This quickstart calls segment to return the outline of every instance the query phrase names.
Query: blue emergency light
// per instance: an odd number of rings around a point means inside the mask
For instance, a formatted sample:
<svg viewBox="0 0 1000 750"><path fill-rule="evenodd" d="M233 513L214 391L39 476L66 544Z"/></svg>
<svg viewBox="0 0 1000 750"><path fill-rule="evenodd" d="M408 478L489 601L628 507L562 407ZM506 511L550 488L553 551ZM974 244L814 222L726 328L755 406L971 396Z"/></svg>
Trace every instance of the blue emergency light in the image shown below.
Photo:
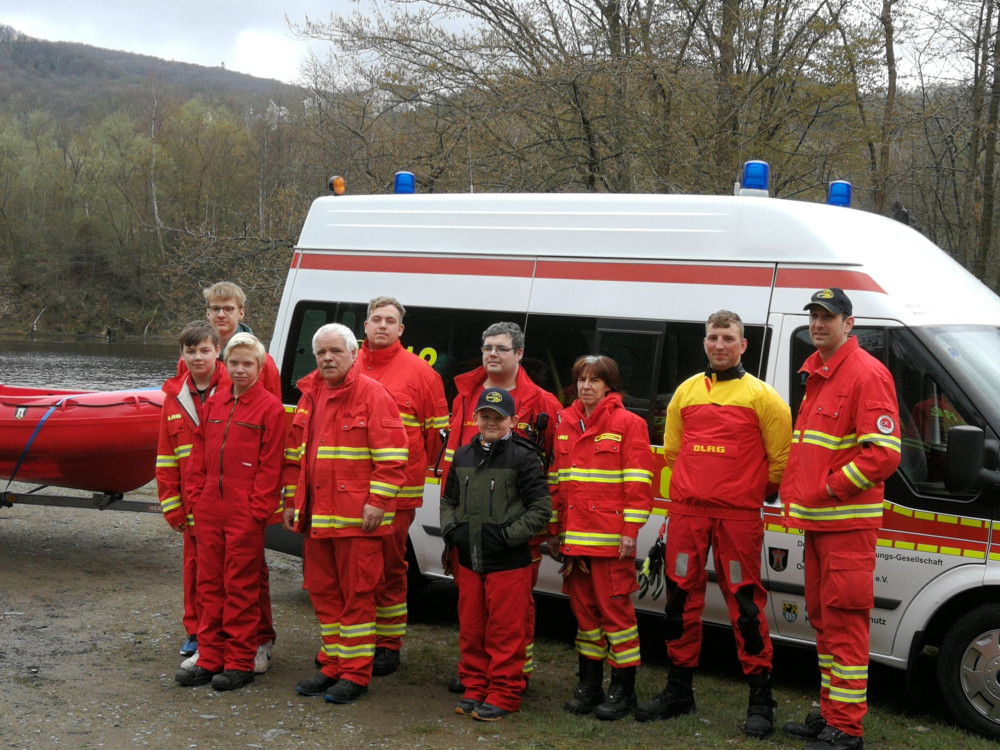
<svg viewBox="0 0 1000 750"><path fill-rule="evenodd" d="M738 186L737 195L765 197L769 197L769 176L770 168L767 162L756 160L746 161L743 167L742 177Z"/></svg>
<svg viewBox="0 0 1000 750"><path fill-rule="evenodd" d="M847 207L851 207L852 191L852 183L842 180L836 180L830 182L828 186L827 201L828 205Z"/></svg>
<svg viewBox="0 0 1000 750"><path fill-rule="evenodd" d="M394 183L394 192L397 194L411 194L415 193L415 177L413 173L408 171L400 171L395 174Z"/></svg>

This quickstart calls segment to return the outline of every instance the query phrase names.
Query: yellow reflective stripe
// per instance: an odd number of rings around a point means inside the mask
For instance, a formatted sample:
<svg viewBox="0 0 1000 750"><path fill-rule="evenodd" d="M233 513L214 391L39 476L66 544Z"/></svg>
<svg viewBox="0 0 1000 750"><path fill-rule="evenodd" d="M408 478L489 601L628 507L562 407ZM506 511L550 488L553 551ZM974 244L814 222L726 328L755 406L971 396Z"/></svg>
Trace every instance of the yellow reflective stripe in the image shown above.
<svg viewBox="0 0 1000 750"><path fill-rule="evenodd" d="M851 448L857 445L857 434L850 434L842 436L837 436L813 430L805 430L800 437L800 441L804 444L814 445L833 450L841 450Z"/></svg>
<svg viewBox="0 0 1000 750"><path fill-rule="evenodd" d="M883 507L881 502L870 504L841 505L819 508L812 508L793 503L789 503L788 510L789 517L800 520L813 521L830 521L873 518L881 518Z"/></svg>
<svg viewBox="0 0 1000 750"><path fill-rule="evenodd" d="M550 517L549 524L557 524L559 519L559 514L557 509L553 508Z"/></svg>
<svg viewBox="0 0 1000 750"><path fill-rule="evenodd" d="M395 605L381 607L376 606L376 618L389 618L405 616L409 613L408 612L406 601Z"/></svg>
<svg viewBox="0 0 1000 750"><path fill-rule="evenodd" d="M826 654L817 654L818 660L818 665L821 670L829 670L833 664L833 660L832 655Z"/></svg>
<svg viewBox="0 0 1000 750"><path fill-rule="evenodd" d="M868 665L849 666L840 664L833 662L830 670L832 675L844 680L868 680Z"/></svg>
<svg viewBox="0 0 1000 750"><path fill-rule="evenodd" d="M646 510L632 509L627 508L623 510L623 520L627 523L636 523L643 524L649 519L650 512Z"/></svg>
<svg viewBox="0 0 1000 750"><path fill-rule="evenodd" d="M287 460L296 461L300 461L305 452L305 442L296 447L286 447L284 454L286 459Z"/></svg>
<svg viewBox="0 0 1000 750"><path fill-rule="evenodd" d="M189 457L191 453L193 448L193 444L178 445L174 450L174 455L178 458L185 458Z"/></svg>
<svg viewBox="0 0 1000 750"><path fill-rule="evenodd" d="M374 635L375 631L375 622L367 622L354 625L345 625L341 622L340 629L340 635L342 639L347 638L356 638Z"/></svg>
<svg viewBox="0 0 1000 750"><path fill-rule="evenodd" d="M416 415L405 413L400 412L400 416L404 426L409 427L414 427L419 428L421 424Z"/></svg>
<svg viewBox="0 0 1000 750"><path fill-rule="evenodd" d="M377 495L391 498L396 496L400 489L401 488L397 485L381 482L371 479L369 485L369 493Z"/></svg>
<svg viewBox="0 0 1000 750"><path fill-rule="evenodd" d="M286 485L283 489L283 496L285 499L289 499L293 498L295 494L297 489L297 485Z"/></svg>
<svg viewBox="0 0 1000 750"><path fill-rule="evenodd" d="M425 421L425 427L433 429L446 429L449 425L449 418L446 416L438 416L436 417L428 417Z"/></svg>
<svg viewBox="0 0 1000 750"><path fill-rule="evenodd" d="M610 649L607 657L616 667L626 667L638 663L640 658L640 648L637 644L635 647L616 652L614 649Z"/></svg>
<svg viewBox="0 0 1000 750"><path fill-rule="evenodd" d="M449 462L453 461L454 457L455 451L454 449L446 449L445 454L445 460Z"/></svg>
<svg viewBox="0 0 1000 750"><path fill-rule="evenodd" d="M376 635L383 637L403 637L406 635L407 625L406 621L398 623L376 623Z"/></svg>
<svg viewBox="0 0 1000 750"><path fill-rule="evenodd" d="M377 448L371 450L372 459L375 461L408 461L408 449L404 447L401 448Z"/></svg>
<svg viewBox="0 0 1000 750"><path fill-rule="evenodd" d="M859 703L866 702L866 688L854 689L831 685L828 688L828 694L831 701L846 703Z"/></svg>
<svg viewBox="0 0 1000 750"><path fill-rule="evenodd" d="M608 650L606 646L594 644L589 642L577 641L575 645L577 652L581 655L597 660L604 660L608 655Z"/></svg>
<svg viewBox="0 0 1000 750"><path fill-rule="evenodd" d="M792 434L792 438L791 442L796 443L800 442L801 434L800 430L794 429Z"/></svg>
<svg viewBox="0 0 1000 750"><path fill-rule="evenodd" d="M336 645L333 649L336 653L336 657L340 659L365 658L370 658L374 656L375 648L374 641L366 644L361 644L354 646L348 646L342 643Z"/></svg>
<svg viewBox="0 0 1000 750"><path fill-rule="evenodd" d="M360 528L363 523L363 519L333 515L314 515L312 518L312 524L314 528L334 529L355 528ZM383 517L380 527L390 525L394 517L394 512L386 512ZM296 520L299 514L296 508Z"/></svg>
<svg viewBox="0 0 1000 750"><path fill-rule="evenodd" d="M320 446L317 450L316 459L327 459L331 460L335 459L346 460L371 460L371 454L367 446L361 447L335 446Z"/></svg>
<svg viewBox="0 0 1000 750"><path fill-rule="evenodd" d="M396 496L398 498L422 498L423 494L423 485L414 485L412 486L403 486Z"/></svg>
<svg viewBox="0 0 1000 750"><path fill-rule="evenodd" d="M638 482L652 485L653 475L651 471L639 469L626 469L622 471L624 482Z"/></svg>
<svg viewBox="0 0 1000 750"><path fill-rule="evenodd" d="M558 476L560 482L571 481L599 483L620 483L624 482L622 470L612 471L604 470L586 469L574 467L559 469Z"/></svg>
<svg viewBox="0 0 1000 750"><path fill-rule="evenodd" d="M160 501L162 512L167 513L182 506L180 495L178 495L165 498Z"/></svg>
<svg viewBox="0 0 1000 750"><path fill-rule="evenodd" d="M613 644L620 644L632 639L638 638L637 626L634 626L621 631L607 631L606 634L607 639Z"/></svg>
<svg viewBox="0 0 1000 750"><path fill-rule="evenodd" d="M565 535L564 543L568 545L590 546L594 547L603 546L618 546L621 542L621 534L612 534L590 533L567 531Z"/></svg>
<svg viewBox="0 0 1000 750"><path fill-rule="evenodd" d="M840 469L842 472L855 486L862 490L867 490L876 486L859 470L854 461L852 461Z"/></svg>
<svg viewBox="0 0 1000 750"><path fill-rule="evenodd" d="M186 523L188 527L194 527L195 525L194 518L193 514L187 514L186 519Z"/></svg>
<svg viewBox="0 0 1000 750"><path fill-rule="evenodd" d="M329 637L339 635L340 631L340 622L335 623L320 623L321 637Z"/></svg>
<svg viewBox="0 0 1000 750"><path fill-rule="evenodd" d="M888 448L897 452L901 452L901 442L900 438L890 435L884 435L880 433L860 435L857 442L862 443L868 443L876 445L880 447Z"/></svg>
<svg viewBox="0 0 1000 750"><path fill-rule="evenodd" d="M589 631L583 631L578 629L576 636L576 641L582 641L599 642L602 638L603 631L599 628Z"/></svg>
<svg viewBox="0 0 1000 750"><path fill-rule="evenodd" d="M179 467L179 461L172 455L157 455L155 466L157 468L175 468Z"/></svg>

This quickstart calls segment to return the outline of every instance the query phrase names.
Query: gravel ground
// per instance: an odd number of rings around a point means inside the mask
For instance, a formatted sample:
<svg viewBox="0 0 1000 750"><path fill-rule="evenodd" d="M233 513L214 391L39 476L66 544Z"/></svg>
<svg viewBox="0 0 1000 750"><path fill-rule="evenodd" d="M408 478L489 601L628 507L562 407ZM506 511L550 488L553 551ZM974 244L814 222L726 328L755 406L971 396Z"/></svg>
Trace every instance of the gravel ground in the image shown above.
<svg viewBox="0 0 1000 750"><path fill-rule="evenodd" d="M294 682L315 672L312 660L319 644L318 629L306 594L301 589L300 560L268 550L274 617L279 635L271 670L246 689L220 694L209 687L181 688L172 679L181 659L177 650L184 636L181 622L181 539L155 514L18 506L0 513L0 748L170 748L457 747L482 747L501 727L478 723L451 713L455 698L443 689L455 662L433 664L433 674L415 675L405 662L395 675L375 679L367 696L351 706L335 706L317 698L302 698L293 691ZM455 643L454 589L444 584L433 584L426 602L412 616L412 649L422 642Z"/></svg>

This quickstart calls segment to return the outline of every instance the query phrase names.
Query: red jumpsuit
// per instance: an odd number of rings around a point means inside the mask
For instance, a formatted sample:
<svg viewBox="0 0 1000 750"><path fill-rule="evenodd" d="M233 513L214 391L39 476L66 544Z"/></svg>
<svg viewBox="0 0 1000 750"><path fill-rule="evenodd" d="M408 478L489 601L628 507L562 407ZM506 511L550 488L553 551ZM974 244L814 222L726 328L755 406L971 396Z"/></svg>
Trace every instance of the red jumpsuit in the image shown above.
<svg viewBox="0 0 1000 750"><path fill-rule="evenodd" d="M384 385L395 399L408 437L408 460L405 483L396 498L395 516L391 535L383 536L384 579L375 592L376 616L376 647L400 651L407 624L407 577L406 548L409 529L417 508L422 505L424 485L429 464L437 458L441 448L440 431L448 426L448 407L440 375L424 360L403 348L399 341L384 349L372 350L366 341L361 345L355 367Z"/></svg>
<svg viewBox="0 0 1000 750"><path fill-rule="evenodd" d="M734 629L738 655L745 675L770 673L773 650L766 618L767 593L761 582L761 553L764 532L761 508L766 497L776 491L787 462L791 432L790 409L773 388L745 372L740 364L721 373L711 369L688 379L677 388L667 409L664 446L665 464L672 469L669 488L670 512L665 551L665 572L667 580L666 635L670 663L679 667L697 667L702 641L701 617L705 603L707 550L712 547L717 577Z"/></svg>
<svg viewBox="0 0 1000 750"><path fill-rule="evenodd" d="M282 403L258 381L237 398L230 387L224 387L209 402L205 418L195 435L192 457L192 485L199 488L194 501L194 516L197 533L197 596L200 606L198 637L198 665L213 672L228 670L252 671L259 640L261 567L264 554L264 529L281 503L282 465L286 422Z"/></svg>
<svg viewBox="0 0 1000 750"><path fill-rule="evenodd" d="M534 441L537 436L535 428L538 415L544 413L548 418L548 427L543 431L541 443L546 457L551 462L555 419L562 406L554 395L536 385L522 367L518 367L515 388L509 390L515 401L519 418L514 433ZM483 366L455 377L454 383L458 392L452 404L449 434L440 476L446 478L455 452L460 446L468 444L479 431L475 416L475 407L484 389L486 371ZM533 639L535 624L535 608L532 596L526 611L526 658L524 670L527 679L533 671ZM545 539L545 532L533 539L530 545L532 559L531 574L532 587L536 586L541 559L541 544ZM442 484L442 495L445 488L444 478Z"/></svg>
<svg viewBox="0 0 1000 750"><path fill-rule="evenodd" d="M262 558L260 587L261 597L261 621L258 630L258 645L274 642L276 638L273 622L269 589L269 574L266 558ZM259 379L265 389L273 394L281 401L282 394L279 370L270 354L265 354L265 360ZM283 503L268 521L268 525L281 522ZM182 356L178 362L177 369L178 377L188 372ZM238 332L253 333L248 327L241 323ZM224 369L224 364L220 356L219 361ZM194 573L192 570L192 587Z"/></svg>
<svg viewBox="0 0 1000 750"><path fill-rule="evenodd" d="M205 414L207 400L221 387L231 385L224 366L218 360L204 404L191 382L186 366L184 372L166 381L162 387L165 395L161 419L155 472L160 503L165 519L173 529L184 523L182 576L183 588L183 624L186 635L195 635L198 629L198 613L195 593L196 579L196 541L192 508L192 500L196 489L191 485L190 459L195 433Z"/></svg>
<svg viewBox="0 0 1000 750"><path fill-rule="evenodd" d="M328 388L317 370L297 382L302 395L295 411L285 454L285 500L294 510L295 529L306 536L304 546L305 583L320 625L323 647L319 657L322 672L332 679L344 678L364 687L370 682L376 637L375 590L383 575L382 537L391 535L396 497L406 479L407 436L394 398L381 384L352 367L339 387ZM362 532L363 508L367 503L386 512L379 528L371 533Z"/></svg>
<svg viewBox="0 0 1000 750"><path fill-rule="evenodd" d="M788 525L805 530L805 589L807 612L816 637L821 680L820 707L827 724L852 736L862 736L868 676L870 610L874 603L874 576L877 536L882 520L884 481L897 469L902 455L894 380L883 364L859 347L856 337L850 337L825 364L817 352L810 356L799 371L807 374L805 395L796 420L788 465L780 490Z"/></svg>
<svg viewBox="0 0 1000 750"><path fill-rule="evenodd" d="M619 549L623 535L634 540L649 517L653 501L652 481L654 464L645 421L624 408L620 393L610 392L599 402L588 420L580 400L561 412L557 420L553 461L548 474L553 497L553 512L549 532L560 536L562 552L573 566L564 579L563 590L568 596L578 624L575 647L580 655L595 660L606 659L615 668L636 667L641 662L636 617L630 595L638 589L634 555L619 560Z"/></svg>

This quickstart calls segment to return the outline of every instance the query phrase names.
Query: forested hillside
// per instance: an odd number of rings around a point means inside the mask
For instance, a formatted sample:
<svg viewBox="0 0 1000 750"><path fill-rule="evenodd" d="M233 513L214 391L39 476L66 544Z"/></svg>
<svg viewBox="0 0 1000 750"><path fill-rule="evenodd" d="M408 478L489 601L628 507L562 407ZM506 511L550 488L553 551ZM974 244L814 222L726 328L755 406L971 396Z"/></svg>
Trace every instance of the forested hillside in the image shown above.
<svg viewBox="0 0 1000 750"><path fill-rule="evenodd" d="M329 58L309 60L302 89L210 69L73 45L40 43L8 30L0 34L0 321L4 329L25 331L40 313L38 329L170 336L179 323L201 312L199 288L223 277L239 282L252 293L249 320L269 332L293 245L307 208L332 173L346 175L350 193L386 192L397 169L414 171L419 191L546 191L730 193L742 161L757 158L773 164L772 195L799 200L822 201L829 180L846 178L855 184L855 207L910 222L995 289L1000 281L1000 232L995 231L1000 142L1000 18L993 0L592 0L358 0L350 13L298 25L299 35L328 43Z"/></svg>
<svg viewBox="0 0 1000 750"><path fill-rule="evenodd" d="M172 337L179 324L202 313L201 287L223 278L236 280L251 292L249 317L262 331L269 332L293 244L310 201L325 188L328 165L314 161L296 147L288 130L294 113L301 113L306 94L299 88L231 72L73 44L38 41L4 28L0 33L0 193L0 329L9 333L26 333L35 321L38 332Z"/></svg>

